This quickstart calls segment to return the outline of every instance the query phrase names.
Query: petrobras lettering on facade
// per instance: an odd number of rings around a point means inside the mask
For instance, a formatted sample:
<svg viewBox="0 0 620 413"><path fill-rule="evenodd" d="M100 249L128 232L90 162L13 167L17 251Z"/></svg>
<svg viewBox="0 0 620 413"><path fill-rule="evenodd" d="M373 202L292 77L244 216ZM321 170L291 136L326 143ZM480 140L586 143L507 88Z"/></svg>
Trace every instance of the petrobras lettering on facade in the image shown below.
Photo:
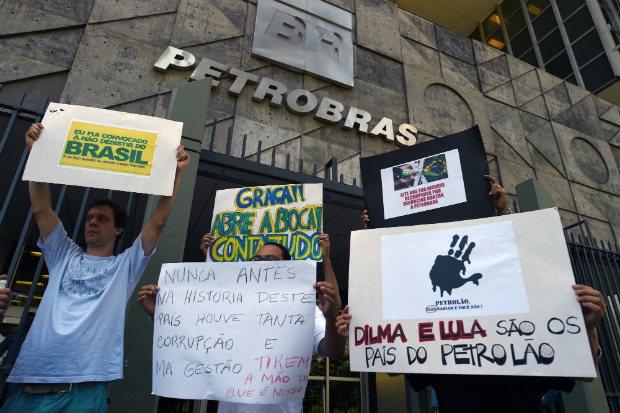
<svg viewBox="0 0 620 413"><path fill-rule="evenodd" d="M400 146L413 146L417 140L417 129L412 125L404 123L396 127L390 118L384 117L379 120L373 120L372 115L367 111L353 107L346 108L341 102L325 97L320 99L312 92L302 89L291 90L284 84L276 80L259 76L233 68L204 57L197 66L195 57L189 52L169 46L162 54L154 65L154 70L165 73L170 67L179 70L190 70L196 67L189 80L200 80L206 77L212 77L212 89L219 87L221 78L228 77L234 79L227 92L231 96L238 96L245 90L253 89L252 99L258 103L268 101L270 106L277 107L284 105L289 112L302 116L313 113L314 119L329 124L338 124L343 130L354 130L359 134L382 138L387 142L394 143Z"/></svg>
<svg viewBox="0 0 620 413"><path fill-rule="evenodd" d="M277 65L296 71L307 73L340 86L351 89L354 85L353 70L352 13L344 10L320 0L305 1L301 0L258 0L252 53L256 56L265 59Z"/></svg>

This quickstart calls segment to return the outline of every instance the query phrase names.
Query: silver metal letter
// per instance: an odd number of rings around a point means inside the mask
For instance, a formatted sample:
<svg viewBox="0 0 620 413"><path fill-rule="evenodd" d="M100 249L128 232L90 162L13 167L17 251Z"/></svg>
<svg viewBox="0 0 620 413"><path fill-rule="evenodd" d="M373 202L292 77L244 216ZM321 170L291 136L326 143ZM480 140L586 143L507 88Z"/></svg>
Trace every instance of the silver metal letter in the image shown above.
<svg viewBox="0 0 620 413"><path fill-rule="evenodd" d="M348 130L352 129L355 125L359 125L357 127L358 132L365 135L368 131L368 122L372 119L371 114L363 110L351 107L348 113L344 124L342 127L343 129Z"/></svg>
<svg viewBox="0 0 620 413"><path fill-rule="evenodd" d="M227 72L228 67L220 63L211 60L206 58L203 58L196 69L190 76L190 80L200 80L207 76L213 78L211 85L212 89L213 89L219 85L219 79Z"/></svg>
<svg viewBox="0 0 620 413"><path fill-rule="evenodd" d="M169 45L159 58L154 65L154 70L165 73L169 67L179 70L190 70L195 65L196 59L191 53L181 50Z"/></svg>
<svg viewBox="0 0 620 413"><path fill-rule="evenodd" d="M339 122L342 118L342 111L344 110L344 106L340 102L324 97L321 102L314 117L314 119L322 121L326 123L333 124Z"/></svg>
<svg viewBox="0 0 620 413"><path fill-rule="evenodd" d="M307 46L308 49L320 54L330 57L338 63L340 59L340 51L343 50L344 43L342 37L339 33L328 30L319 26L313 26L314 30L316 31L315 35L308 37Z"/></svg>
<svg viewBox="0 0 620 413"><path fill-rule="evenodd" d="M399 127L399 131L401 135L396 135L396 144L400 146L411 146L416 144L417 140L416 133L418 133L417 128L412 125L408 124L401 124Z"/></svg>
<svg viewBox="0 0 620 413"><path fill-rule="evenodd" d="M267 95L271 96L270 106L279 107L282 105L283 95L287 92L287 87L283 83L267 78L263 78L259 85L256 89L254 94L252 100L259 102L261 102L265 99Z"/></svg>
<svg viewBox="0 0 620 413"><path fill-rule="evenodd" d="M305 38L306 26L303 19L293 16L278 10L273 17L265 33L275 38L279 38L293 44L303 44Z"/></svg>
<svg viewBox="0 0 620 413"><path fill-rule="evenodd" d="M384 117L377 124L370 132L370 135L376 137L382 136L385 142L394 142L394 138L393 123L391 119Z"/></svg>
<svg viewBox="0 0 620 413"><path fill-rule="evenodd" d="M318 101L315 95L308 91L301 89L296 89L287 94L286 98L285 103L286 108L291 112L298 115L303 115L307 114L311 112L316 108ZM305 103L301 105L298 102L302 97Z"/></svg>
<svg viewBox="0 0 620 413"><path fill-rule="evenodd" d="M245 72L235 68L231 68L228 73L236 77L227 94L234 96L238 96L241 92L246 83L254 84L258 82L259 78L258 76Z"/></svg>

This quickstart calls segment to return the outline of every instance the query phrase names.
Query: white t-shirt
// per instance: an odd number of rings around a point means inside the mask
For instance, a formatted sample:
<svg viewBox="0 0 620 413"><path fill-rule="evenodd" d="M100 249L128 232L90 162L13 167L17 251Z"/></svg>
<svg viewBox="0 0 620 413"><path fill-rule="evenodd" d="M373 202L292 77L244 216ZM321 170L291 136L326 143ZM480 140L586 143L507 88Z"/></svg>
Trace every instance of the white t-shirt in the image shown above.
<svg viewBox="0 0 620 413"><path fill-rule="evenodd" d="M288 402L276 404L254 404L234 403L222 401L219 402L218 413L301 413L303 409L303 398ZM313 351L323 357L324 355L319 353L318 345L325 336L325 331L326 321L323 314L317 306L315 306L314 346Z"/></svg>
<svg viewBox="0 0 620 413"><path fill-rule="evenodd" d="M68 237L60 220L44 244L40 238L38 244L43 252L50 276L48 284L36 316L11 373L7 381L19 383L75 383L91 381L109 381L121 379L123 375L123 342L126 305L151 256L145 257L140 235L133 245L118 256L100 257L88 255Z"/></svg>

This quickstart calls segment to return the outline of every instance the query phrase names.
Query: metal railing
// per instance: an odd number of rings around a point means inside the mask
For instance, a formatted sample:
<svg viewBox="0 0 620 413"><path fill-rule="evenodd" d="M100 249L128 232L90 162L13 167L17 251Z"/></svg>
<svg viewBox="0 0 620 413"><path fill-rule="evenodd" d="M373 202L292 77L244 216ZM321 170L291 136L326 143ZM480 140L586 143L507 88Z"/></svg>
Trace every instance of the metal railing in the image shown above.
<svg viewBox="0 0 620 413"><path fill-rule="evenodd" d="M583 236L566 233L568 249L577 284L578 283L590 286L601 292L605 298L607 306L605 314L597 327L603 357L598 367L609 407L611 412L620 412L620 299L620 250L617 245L596 240L593 236L587 221L582 221L565 228L565 231L583 225L587 235Z"/></svg>

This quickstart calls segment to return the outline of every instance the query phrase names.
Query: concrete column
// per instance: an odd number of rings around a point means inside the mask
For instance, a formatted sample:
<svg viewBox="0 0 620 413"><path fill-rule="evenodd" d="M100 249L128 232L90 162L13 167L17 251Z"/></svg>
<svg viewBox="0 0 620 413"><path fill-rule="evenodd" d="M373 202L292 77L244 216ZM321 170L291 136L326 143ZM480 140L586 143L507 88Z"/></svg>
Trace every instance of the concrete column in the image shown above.
<svg viewBox="0 0 620 413"><path fill-rule="evenodd" d="M156 397L151 395L152 385L152 351L153 323L137 303L137 292L143 284L156 284L160 273L161 263L178 262L182 260L198 167L211 88L211 78L205 78L204 80L183 84L173 90L167 115L167 119L183 122L182 143L191 158L190 163L186 168L180 184L172 211L157 245L157 250L147 267L137 287L129 301L125 332L124 379L112 384L110 394L112 402L108 410L110 413L119 412L154 412L156 408ZM144 223L151 217L159 197L149 195Z"/></svg>

